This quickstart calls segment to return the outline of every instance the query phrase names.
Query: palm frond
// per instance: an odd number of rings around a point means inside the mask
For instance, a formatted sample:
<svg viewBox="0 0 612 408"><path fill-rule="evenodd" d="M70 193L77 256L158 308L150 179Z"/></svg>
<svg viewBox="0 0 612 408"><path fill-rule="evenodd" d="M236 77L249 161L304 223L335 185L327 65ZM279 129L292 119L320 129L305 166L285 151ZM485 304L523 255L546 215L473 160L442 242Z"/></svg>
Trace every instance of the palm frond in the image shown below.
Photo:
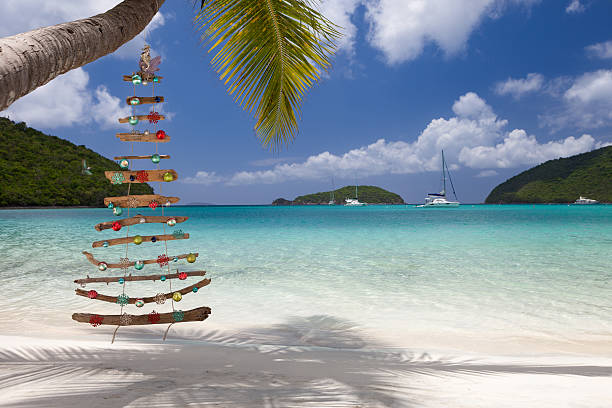
<svg viewBox="0 0 612 408"><path fill-rule="evenodd" d="M293 140L298 130L297 121L301 114L300 105L305 92L320 78L321 71L327 71L335 47L334 42L340 35L335 25L313 8L313 0L201 0L201 7L195 19L197 28L203 32L202 39L210 47L209 51L218 50L212 60L212 65L228 88L228 92L242 108L252 113L255 108L255 130L264 145L275 150Z"/></svg>

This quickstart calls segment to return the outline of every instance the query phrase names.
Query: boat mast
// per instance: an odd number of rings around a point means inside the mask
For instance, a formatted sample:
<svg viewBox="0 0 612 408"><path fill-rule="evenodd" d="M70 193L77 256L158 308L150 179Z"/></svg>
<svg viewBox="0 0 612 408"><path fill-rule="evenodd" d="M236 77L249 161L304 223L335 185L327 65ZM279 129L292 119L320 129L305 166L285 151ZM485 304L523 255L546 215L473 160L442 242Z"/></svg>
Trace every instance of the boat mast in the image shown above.
<svg viewBox="0 0 612 408"><path fill-rule="evenodd" d="M335 201L335 185L333 175L332 178L332 183L331 200L329 201Z"/></svg>
<svg viewBox="0 0 612 408"><path fill-rule="evenodd" d="M442 164L443 186L442 195L446 196L446 183L445 166L445 162L444 153L442 149Z"/></svg>

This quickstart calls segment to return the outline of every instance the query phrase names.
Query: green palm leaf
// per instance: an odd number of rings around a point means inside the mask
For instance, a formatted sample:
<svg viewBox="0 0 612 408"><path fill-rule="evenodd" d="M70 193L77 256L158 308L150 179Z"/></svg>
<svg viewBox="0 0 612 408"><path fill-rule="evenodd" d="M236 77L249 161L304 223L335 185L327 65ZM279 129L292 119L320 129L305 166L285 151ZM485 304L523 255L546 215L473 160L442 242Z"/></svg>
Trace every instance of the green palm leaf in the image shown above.
<svg viewBox="0 0 612 408"><path fill-rule="evenodd" d="M321 71L327 71L330 66L330 59L335 47L334 42L340 35L336 26L313 8L313 0L201 0L201 7L195 19L198 29L204 31L202 38L210 47L209 52L218 49L212 60L213 67L228 87L228 91L239 105L249 112L255 111L256 122L255 129L263 144L276 150L283 144L287 145L297 134L297 121L300 115L300 104L305 93L319 78Z"/></svg>

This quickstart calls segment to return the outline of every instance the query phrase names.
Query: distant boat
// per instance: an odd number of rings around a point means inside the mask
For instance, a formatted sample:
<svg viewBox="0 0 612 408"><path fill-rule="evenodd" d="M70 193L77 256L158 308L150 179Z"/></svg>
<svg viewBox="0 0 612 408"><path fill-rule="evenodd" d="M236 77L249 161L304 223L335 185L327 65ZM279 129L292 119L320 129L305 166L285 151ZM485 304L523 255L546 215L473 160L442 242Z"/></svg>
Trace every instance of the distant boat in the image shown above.
<svg viewBox="0 0 612 408"><path fill-rule="evenodd" d="M332 178L332 190L330 193L330 200L328 204L329 205L333 205L337 204L335 202L334 192L335 194L335 187L333 177Z"/></svg>
<svg viewBox="0 0 612 408"><path fill-rule="evenodd" d="M597 200L591 199L584 197L580 196L574 203L575 204L587 205L592 204L599 204L599 202Z"/></svg>
<svg viewBox="0 0 612 408"><path fill-rule="evenodd" d="M443 150L442 151L442 176L443 188L440 193L429 193L425 200L425 202L423 205L419 205L416 207L457 207L461 204L457 201L449 201L446 198L446 177L447 173L456 200L457 198L455 190L453 185L451 176L445 161Z"/></svg>
<svg viewBox="0 0 612 408"><path fill-rule="evenodd" d="M354 199L350 198L346 198L345 201L345 206L364 206L368 204L360 202L358 200L358 188L357 183L355 188L356 190L356 198Z"/></svg>

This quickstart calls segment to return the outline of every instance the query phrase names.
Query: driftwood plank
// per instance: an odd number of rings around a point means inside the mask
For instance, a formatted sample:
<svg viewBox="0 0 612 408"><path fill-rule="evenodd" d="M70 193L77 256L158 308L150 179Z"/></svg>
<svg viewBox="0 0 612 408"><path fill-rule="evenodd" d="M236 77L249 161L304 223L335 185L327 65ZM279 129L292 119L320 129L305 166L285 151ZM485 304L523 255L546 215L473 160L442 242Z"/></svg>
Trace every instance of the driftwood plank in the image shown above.
<svg viewBox="0 0 612 408"><path fill-rule="evenodd" d="M82 252L91 263L96 266L102 262L94 258L92 254L86 251ZM124 265L120 263L111 263L105 262L108 268L122 268ZM144 264L153 264L157 263L157 259L151 259L147 260L142 260ZM183 259L187 258L190 254L183 254L176 256L179 259ZM135 261L132 261L125 265L129 267L134 266ZM194 253L196 259L199 255L199 253ZM171 261L175 256L168 256Z"/></svg>
<svg viewBox="0 0 612 408"><path fill-rule="evenodd" d="M153 82L153 78L155 77L157 77L159 81L158 83L165 77L161 76L158 76L153 74L146 75L142 75L145 73L139 72L138 73L141 77L141 78L145 79L149 82L155 83ZM132 82L132 76L134 75L123 75L123 81L130 82ZM152 79L148 77L152 75L153 77Z"/></svg>
<svg viewBox="0 0 612 408"><path fill-rule="evenodd" d="M134 115L138 120L139 121L145 121L149 120L150 115ZM120 118L118 119L119 123L129 123L129 121L130 117L126 117L124 118ZM159 115L157 119L158 120L165 120L165 116L163 115Z"/></svg>
<svg viewBox="0 0 612 408"><path fill-rule="evenodd" d="M128 156L130 155L126 156L115 156L114 158L115 160L130 159L150 159L153 157L150 155L139 155L141 156L135 155ZM159 155L160 160L161 159L170 159L170 155Z"/></svg>
<svg viewBox="0 0 612 408"><path fill-rule="evenodd" d="M187 220L189 218L185 216L144 216L139 214L129 218L121 219L114 221L109 221L97 224L94 228L98 231L100 231L112 228L113 222L118 222L122 227L125 226L148 223L165 223L171 219L175 219L177 223L181 223Z"/></svg>
<svg viewBox="0 0 612 408"><path fill-rule="evenodd" d="M180 295L185 295L190 293L194 293L192 289L197 287L199 289L210 284L211 279L203 279L203 280L179 290L177 290L163 294L166 299L171 299L176 291L182 294ZM146 297L129 297L128 302L129 304L133 304L139 299L143 300L144 303L155 303L157 299L157 294L156 296ZM113 303L117 303L117 296L111 296L99 294L93 299ZM76 295L85 297L89 297L88 292L90 291L77 288L75 291ZM116 281L118 278L115 278Z"/></svg>
<svg viewBox="0 0 612 408"><path fill-rule="evenodd" d="M117 133L116 136L118 138L122 141L141 142L146 142L165 143L170 141L170 136L166 134L163 139L158 139L155 133L151 133L147 134L143 133Z"/></svg>
<svg viewBox="0 0 612 408"><path fill-rule="evenodd" d="M131 171L105 171L105 176L108 180L112 182L114 175L118 173L122 174L124 181L117 184L130 183L162 182L165 180L163 178L164 174L169 173L173 176L173 181L178 180L178 174L175 170L169 169L163 169L159 170L153 170ZM139 174L143 174L146 173L146 177L141 179L138 178ZM133 179L132 181L131 176Z"/></svg>
<svg viewBox="0 0 612 408"><path fill-rule="evenodd" d="M168 241L172 240L185 239L189 239L189 233L184 233L182 237L169 234L163 235L142 236L142 242L153 242L153 238L155 238L155 242ZM92 245L93 248L102 247L104 242L108 242L108 246L112 246L116 245L133 243L134 237L123 237L119 238L97 241L93 242Z"/></svg>
<svg viewBox="0 0 612 408"><path fill-rule="evenodd" d="M146 97L132 96L125 99L128 105L132 106L136 106L146 104L150 104L163 103L164 101L164 96ZM139 103L132 104L132 100L135 100L133 99L137 99Z"/></svg>
<svg viewBox="0 0 612 408"><path fill-rule="evenodd" d="M149 315L128 315L130 319L129 325L141 325L158 324L177 323L174 318L172 312L168 313L159 313L159 319L153 322L149 319ZM98 324L105 325L123 326L125 325L120 323L121 315L99 315L87 313L74 313L71 318L78 322L85 323L89 323L91 318L95 316L102 318L101 322ZM208 307L199 307L194 309L183 312L183 319L179 322L201 321L205 320L211 313L211 309Z"/></svg>
<svg viewBox="0 0 612 408"><path fill-rule="evenodd" d="M160 280L163 276L167 279L176 279L179 277L179 273L175 273L173 274L159 274L155 275L135 276L130 275L122 277L126 282L133 281L155 281ZM118 282L119 277L102 277L94 278L86 277L88 278L77 279L73 282L79 284L96 283L111 283ZM188 272L184 272L188 277L197 276L205 276L206 271L192 271Z"/></svg>
<svg viewBox="0 0 612 408"><path fill-rule="evenodd" d="M110 203L126 208L147 207L153 201L157 202L158 205L166 205L168 202L173 204L179 201L179 197L170 197L154 194L149 195L133 195L127 196L107 197L104 199L104 203L107 207Z"/></svg>

